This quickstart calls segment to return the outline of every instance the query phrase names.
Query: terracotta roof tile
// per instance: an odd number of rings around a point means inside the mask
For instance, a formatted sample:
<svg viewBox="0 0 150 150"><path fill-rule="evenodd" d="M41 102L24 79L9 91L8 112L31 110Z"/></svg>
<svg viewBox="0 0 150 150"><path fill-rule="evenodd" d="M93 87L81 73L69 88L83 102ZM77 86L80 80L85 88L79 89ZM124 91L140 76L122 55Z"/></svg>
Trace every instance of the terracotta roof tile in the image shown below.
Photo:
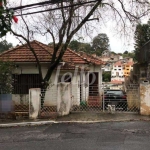
<svg viewBox="0 0 150 150"><path fill-rule="evenodd" d="M0 54L0 59L4 61L8 61L19 62L35 62L36 60L33 54L28 47L27 44L23 44L25 45L18 46L14 48L4 52ZM75 63L80 64L85 64L90 63L90 62L98 65L103 64L101 60L96 59L93 57L89 57L88 55L84 56L84 57L77 53L71 50L72 49L67 49L62 59L65 62L67 62L75 64ZM35 52L37 56L41 63L42 62L50 62L52 57L53 49L53 48L47 45L40 42L33 40L35 41L30 42L31 46L33 47Z"/></svg>
<svg viewBox="0 0 150 150"><path fill-rule="evenodd" d="M75 70L75 69L87 71L90 69L86 67L82 68L79 66L75 66L74 64L66 63L65 64L65 65L60 66L60 69L63 70ZM56 69L57 69L57 68L56 67Z"/></svg>
<svg viewBox="0 0 150 150"><path fill-rule="evenodd" d="M124 82L122 81L114 80L109 83L118 84L122 84Z"/></svg>
<svg viewBox="0 0 150 150"><path fill-rule="evenodd" d="M122 65L121 61L117 61L114 65L115 66L122 66Z"/></svg>

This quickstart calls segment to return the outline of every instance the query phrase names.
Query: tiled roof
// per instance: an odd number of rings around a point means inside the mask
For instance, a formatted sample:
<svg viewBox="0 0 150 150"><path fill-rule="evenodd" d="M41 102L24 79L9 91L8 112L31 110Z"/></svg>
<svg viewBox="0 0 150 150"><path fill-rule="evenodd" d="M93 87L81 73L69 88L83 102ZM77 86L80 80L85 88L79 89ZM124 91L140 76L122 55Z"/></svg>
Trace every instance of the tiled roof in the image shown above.
<svg viewBox="0 0 150 150"><path fill-rule="evenodd" d="M109 83L118 84L122 84L124 82L122 81L114 80Z"/></svg>
<svg viewBox="0 0 150 150"><path fill-rule="evenodd" d="M66 63L64 65L60 66L60 69L63 70L73 70L78 69L80 71L81 70L88 71L90 69L86 67L82 68L79 66L75 66L74 64ZM56 67L56 69L57 69L57 68Z"/></svg>
<svg viewBox="0 0 150 150"><path fill-rule="evenodd" d="M14 47L16 48L11 49L0 54L0 59L5 61L7 60L15 62L34 62L36 61L34 56L32 52L29 49L27 45L28 44L23 44L25 45ZM87 56L88 57L84 57L79 54L75 52L70 49L67 49L62 59L65 62L69 62L75 64L85 64L90 63L90 62L98 65L102 64L102 61L95 59L93 59ZM30 42L32 47L34 48L35 53L36 53L38 58L40 61L41 62L50 62L52 57L53 49L53 48L47 45L40 42L33 40L35 41Z"/></svg>
<svg viewBox="0 0 150 150"><path fill-rule="evenodd" d="M122 66L122 65L121 61L117 61L114 65L115 66Z"/></svg>
<svg viewBox="0 0 150 150"><path fill-rule="evenodd" d="M134 63L135 62L127 62L126 65L132 66Z"/></svg>
<svg viewBox="0 0 150 150"><path fill-rule="evenodd" d="M4 61L8 60L14 62L35 62L35 58L33 54L29 49L27 45L27 44L19 46L18 46L12 49L6 51L0 54L0 59ZM35 53L36 53L39 60L39 61L44 62L49 62L51 59L51 55L48 50L41 46L38 42L34 41L33 42L32 40L31 45L34 49Z"/></svg>
<svg viewBox="0 0 150 150"><path fill-rule="evenodd" d="M92 63L99 65L105 64L106 63L97 57L95 57L92 55L87 54L84 52L80 52L80 55L89 62Z"/></svg>

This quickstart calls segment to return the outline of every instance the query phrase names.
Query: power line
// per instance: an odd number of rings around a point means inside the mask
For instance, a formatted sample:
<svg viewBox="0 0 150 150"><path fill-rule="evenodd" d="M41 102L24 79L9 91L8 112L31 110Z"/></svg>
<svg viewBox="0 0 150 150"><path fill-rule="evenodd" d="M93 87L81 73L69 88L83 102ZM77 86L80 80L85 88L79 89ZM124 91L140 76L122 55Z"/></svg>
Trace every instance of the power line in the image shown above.
<svg viewBox="0 0 150 150"><path fill-rule="evenodd" d="M82 5L93 3L94 3L99 0L92 0L94 1L82 2L71 5L65 6L54 8L49 9L45 10L37 11L26 13L18 15L15 16L17 16L28 15L40 13L50 11L59 10L59 9L72 7ZM31 9L30 7L29 9Z"/></svg>
<svg viewBox="0 0 150 150"><path fill-rule="evenodd" d="M50 0L48 1L47 1L36 3L26 5L22 6L20 6L7 9L10 10L17 10L25 8L30 7L41 5L48 4L56 4L62 2L66 2L69 0Z"/></svg>

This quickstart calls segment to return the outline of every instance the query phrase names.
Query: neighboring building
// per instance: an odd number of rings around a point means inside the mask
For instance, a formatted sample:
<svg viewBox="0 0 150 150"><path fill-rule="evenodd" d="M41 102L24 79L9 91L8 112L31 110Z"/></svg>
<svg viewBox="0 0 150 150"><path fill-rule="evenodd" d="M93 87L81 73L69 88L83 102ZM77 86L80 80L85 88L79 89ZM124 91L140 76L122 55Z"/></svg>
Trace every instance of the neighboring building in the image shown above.
<svg viewBox="0 0 150 150"><path fill-rule="evenodd" d="M123 66L121 61L117 61L119 62L114 63L113 68L111 72L111 81L112 83L117 82L115 83L120 82L124 82L124 75Z"/></svg>
<svg viewBox="0 0 150 150"><path fill-rule="evenodd" d="M102 76L101 65L104 63L100 60L92 57L87 56L83 56L69 49L67 49L64 55L60 64L60 72L56 69L53 73L50 80L50 86L46 93L45 97L44 106L57 106L57 84L61 81L62 77L66 78L66 82L71 82L71 91L72 105L80 105L80 101L87 101L88 105L92 105L94 100L94 105L100 105L100 98L101 88L99 88L99 85L102 84ZM15 105L20 104L29 104L29 88L41 88L41 82L37 67L35 58L32 52L28 48L27 44L23 44L25 45L18 46L14 48L4 52L0 56L1 61L8 61L13 62L17 65L13 72L14 84L13 83L14 89L12 99ZM45 76L50 61L52 56L53 48L46 45L37 41L29 42L34 49L41 64L43 77ZM93 81L92 79L94 74L95 80ZM75 74L76 69L79 71ZM68 76L71 74L73 76Z"/></svg>
<svg viewBox="0 0 150 150"><path fill-rule="evenodd" d="M124 59L123 58L121 55L115 54L110 51L104 51L104 52L100 58L103 62L106 62L104 63L106 64L102 65L102 69L104 72L111 71L113 68L113 64L120 60L120 59Z"/></svg>
<svg viewBox="0 0 150 150"><path fill-rule="evenodd" d="M129 62L123 64L124 76L125 77L131 76L130 75L130 73L133 69L133 63L134 65L133 61L129 61Z"/></svg>

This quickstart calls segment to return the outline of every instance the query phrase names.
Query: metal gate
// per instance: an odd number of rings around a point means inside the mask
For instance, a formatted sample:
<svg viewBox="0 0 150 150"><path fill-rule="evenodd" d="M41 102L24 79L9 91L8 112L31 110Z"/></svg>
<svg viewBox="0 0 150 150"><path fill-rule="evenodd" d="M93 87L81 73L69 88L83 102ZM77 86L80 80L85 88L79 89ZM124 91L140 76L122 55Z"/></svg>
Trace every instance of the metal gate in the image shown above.
<svg viewBox="0 0 150 150"><path fill-rule="evenodd" d="M105 91L112 90L117 90L112 87L109 87L109 89L106 88L106 85L102 84L97 86L93 85L88 87L89 86L82 86L83 90L80 90L80 92L85 92L84 93L80 93L80 96L83 95L81 96L85 95L84 98L80 98L80 104L78 105L73 105L71 111L72 112L84 112L88 111L103 112L113 111L118 112L139 112L140 104L140 100L139 85L137 84L131 84L126 87L125 88L123 84L123 88L125 93L124 97L125 96L124 101L120 98L121 99L114 98L113 101L106 98ZM119 87L118 88L119 90Z"/></svg>

